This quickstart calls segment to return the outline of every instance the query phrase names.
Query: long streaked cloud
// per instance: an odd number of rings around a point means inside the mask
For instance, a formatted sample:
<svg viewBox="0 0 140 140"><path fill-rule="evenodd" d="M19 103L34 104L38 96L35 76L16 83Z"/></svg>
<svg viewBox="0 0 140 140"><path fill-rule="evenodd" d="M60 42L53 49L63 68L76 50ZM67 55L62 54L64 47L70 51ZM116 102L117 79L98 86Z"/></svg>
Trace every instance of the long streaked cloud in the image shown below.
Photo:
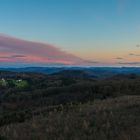
<svg viewBox="0 0 140 140"><path fill-rule="evenodd" d="M23 58L27 56L16 54L15 55L5 56L0 56L0 58Z"/></svg>
<svg viewBox="0 0 140 140"><path fill-rule="evenodd" d="M0 62L12 62L31 63L36 64L34 63L47 64L58 64L77 65L89 65L91 64L91 60L90 62L82 59L81 58L64 51L52 45L44 43L29 41L3 35L0 34ZM94 63L96 63L95 61Z"/></svg>
<svg viewBox="0 0 140 140"><path fill-rule="evenodd" d="M119 60L123 60L125 58L119 57L115 58L115 59Z"/></svg>
<svg viewBox="0 0 140 140"><path fill-rule="evenodd" d="M99 64L99 61L94 61L88 60L84 60L85 63L94 64Z"/></svg>
<svg viewBox="0 0 140 140"><path fill-rule="evenodd" d="M140 65L140 62L119 62L116 64L127 65Z"/></svg>
<svg viewBox="0 0 140 140"><path fill-rule="evenodd" d="M140 54L138 54L130 53L129 56L136 56L140 57Z"/></svg>

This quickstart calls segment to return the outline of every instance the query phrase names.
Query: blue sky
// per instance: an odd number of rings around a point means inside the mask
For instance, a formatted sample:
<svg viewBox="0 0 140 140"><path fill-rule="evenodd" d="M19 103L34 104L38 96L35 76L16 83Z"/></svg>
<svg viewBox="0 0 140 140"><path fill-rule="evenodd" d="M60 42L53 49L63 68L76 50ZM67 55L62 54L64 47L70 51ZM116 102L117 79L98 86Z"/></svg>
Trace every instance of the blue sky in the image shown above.
<svg viewBox="0 0 140 140"><path fill-rule="evenodd" d="M28 40L32 40L42 42L46 42L54 45L60 48L84 59L95 61L99 61L103 64L110 65L117 65L117 60L113 58L121 57L125 59L126 63L130 61L135 62L140 60L138 57L130 57L128 53L140 53L140 50L134 46L140 43L139 39L140 35L140 15L139 17L140 9L140 0L0 0L0 32L5 34Z"/></svg>

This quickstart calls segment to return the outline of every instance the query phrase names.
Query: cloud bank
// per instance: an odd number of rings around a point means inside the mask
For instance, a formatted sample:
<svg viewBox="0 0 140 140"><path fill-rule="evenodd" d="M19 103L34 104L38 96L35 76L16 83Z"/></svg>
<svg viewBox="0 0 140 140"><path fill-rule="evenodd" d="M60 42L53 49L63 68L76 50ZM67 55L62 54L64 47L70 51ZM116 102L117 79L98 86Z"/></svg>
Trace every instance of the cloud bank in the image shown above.
<svg viewBox="0 0 140 140"><path fill-rule="evenodd" d="M36 42L24 40L16 38L3 35L0 35L0 62L10 63L9 62L17 63L42 64L55 64L74 65L88 65L91 63L78 57L74 55L68 53L52 45L43 43Z"/></svg>

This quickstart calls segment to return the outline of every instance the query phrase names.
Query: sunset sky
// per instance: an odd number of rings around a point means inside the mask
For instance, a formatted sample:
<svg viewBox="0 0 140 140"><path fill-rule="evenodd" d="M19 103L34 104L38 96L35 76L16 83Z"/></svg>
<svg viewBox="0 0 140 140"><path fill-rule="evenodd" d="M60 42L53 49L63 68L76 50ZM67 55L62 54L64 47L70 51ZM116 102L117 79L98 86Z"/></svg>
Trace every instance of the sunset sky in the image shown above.
<svg viewBox="0 0 140 140"><path fill-rule="evenodd" d="M0 0L0 66L24 66L24 65L34 66L59 65L69 65L92 66L140 66L140 0Z"/></svg>

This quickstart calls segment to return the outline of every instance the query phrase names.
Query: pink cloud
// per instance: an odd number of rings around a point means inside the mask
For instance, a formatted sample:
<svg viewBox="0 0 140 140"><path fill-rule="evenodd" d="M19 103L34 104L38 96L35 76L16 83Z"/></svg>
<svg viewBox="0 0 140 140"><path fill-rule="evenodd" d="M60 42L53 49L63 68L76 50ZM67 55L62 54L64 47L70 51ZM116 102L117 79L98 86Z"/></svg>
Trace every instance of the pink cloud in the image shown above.
<svg viewBox="0 0 140 140"><path fill-rule="evenodd" d="M64 64L73 65L87 64L88 62L74 55L68 53L52 45L48 44L24 40L16 38L3 35L0 35L0 62L9 62L33 63L47 64L60 63Z"/></svg>

